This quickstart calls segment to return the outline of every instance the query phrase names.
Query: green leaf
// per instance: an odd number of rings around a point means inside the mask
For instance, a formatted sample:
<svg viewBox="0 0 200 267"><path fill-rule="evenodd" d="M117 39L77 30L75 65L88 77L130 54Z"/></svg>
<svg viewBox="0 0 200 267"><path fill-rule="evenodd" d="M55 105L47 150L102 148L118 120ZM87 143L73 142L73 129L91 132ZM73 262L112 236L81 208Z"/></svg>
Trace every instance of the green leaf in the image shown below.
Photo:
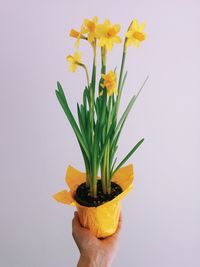
<svg viewBox="0 0 200 267"><path fill-rule="evenodd" d="M140 88L136 96L134 95L131 99L128 105L120 119L117 125L115 132L115 138L113 140L115 139L118 134L119 133L121 132L125 122L129 114L129 113L133 106L135 102L142 90L148 79L148 75L147 77ZM118 137L119 139L119 136Z"/></svg>
<svg viewBox="0 0 200 267"><path fill-rule="evenodd" d="M95 103L94 104L95 109L97 117L97 119L99 119L101 115L100 112L100 100L101 99L97 98Z"/></svg>
<svg viewBox="0 0 200 267"><path fill-rule="evenodd" d="M60 95L63 101L63 102L67 102L63 89L60 83L58 81L57 84L57 88Z"/></svg>
<svg viewBox="0 0 200 267"><path fill-rule="evenodd" d="M106 148L107 145L109 141L114 129L113 124L112 124L106 136L105 135L105 140L101 148L101 151L98 162L100 163L104 155Z"/></svg>
<svg viewBox="0 0 200 267"><path fill-rule="evenodd" d="M124 158L118 165L114 171L112 175L127 161L138 148L143 142L144 140L144 138L140 140L132 149Z"/></svg>
<svg viewBox="0 0 200 267"><path fill-rule="evenodd" d="M96 82L96 65L93 63L92 75L91 84L93 92L93 96L95 92Z"/></svg>
<svg viewBox="0 0 200 267"><path fill-rule="evenodd" d="M135 101L136 97L135 94L131 99L128 105L127 106L127 107L124 112L119 121L117 125L116 130L115 132L117 133L120 128L123 123L124 125L124 122L126 119Z"/></svg>
<svg viewBox="0 0 200 267"><path fill-rule="evenodd" d="M90 169L90 161L87 156L80 142L79 143L79 139L78 142L82 153L85 165L87 171L88 170Z"/></svg>
<svg viewBox="0 0 200 267"><path fill-rule="evenodd" d="M94 133L94 143L93 154L92 158L93 164L93 173L96 178L96 176L98 171L99 165L98 161L99 147L99 122L97 121Z"/></svg>
<svg viewBox="0 0 200 267"><path fill-rule="evenodd" d="M77 110L79 123L81 131L82 136L84 141L87 145L88 149L89 148L89 144L90 144L88 139L87 138L86 122L85 124L84 120L84 112L82 104L81 107L83 109L80 109L78 102L77 104Z"/></svg>
<svg viewBox="0 0 200 267"><path fill-rule="evenodd" d="M87 140L91 140L92 138L91 124L90 117L90 111L86 111L86 116L87 120L86 118L87 124L87 128L86 126L87 132Z"/></svg>
<svg viewBox="0 0 200 267"><path fill-rule="evenodd" d="M110 172L110 179L112 179L112 176L113 170L117 160L117 157L116 157L112 165Z"/></svg>
<svg viewBox="0 0 200 267"><path fill-rule="evenodd" d="M101 108L100 112L101 116L101 122L100 120L101 125L105 124L106 116L106 111L107 107L105 102L104 104L103 98L99 101L101 101Z"/></svg>
<svg viewBox="0 0 200 267"><path fill-rule="evenodd" d="M124 89L123 88L127 77L128 71L126 71L122 81L122 84L120 90Z"/></svg>
<svg viewBox="0 0 200 267"><path fill-rule="evenodd" d="M75 120L67 103L67 101L65 97L64 93L61 86L61 90L57 91L56 89L56 95L67 117L71 125L71 126L75 133L85 152L89 159L89 152L87 146L87 145L84 141L78 126ZM58 89L60 89L59 87Z"/></svg>
<svg viewBox="0 0 200 267"><path fill-rule="evenodd" d="M88 90L86 86L83 93L83 105L85 108L86 109L87 109L87 105L88 95Z"/></svg>

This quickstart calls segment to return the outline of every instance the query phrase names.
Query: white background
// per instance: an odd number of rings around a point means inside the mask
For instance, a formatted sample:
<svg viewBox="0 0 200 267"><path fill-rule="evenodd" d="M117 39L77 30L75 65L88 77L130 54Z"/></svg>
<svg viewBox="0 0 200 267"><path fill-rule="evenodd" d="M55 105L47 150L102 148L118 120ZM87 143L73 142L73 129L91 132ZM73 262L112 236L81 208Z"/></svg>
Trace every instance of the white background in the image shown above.
<svg viewBox="0 0 200 267"><path fill-rule="evenodd" d="M74 208L57 203L51 198L52 194L65 188L64 176L68 163L84 171L84 167L78 145L68 122L54 94L57 79L63 84L72 110L76 111L76 102L80 101L85 79L84 73L80 69L74 74L68 72L68 65L65 59L66 55L74 52L74 40L67 37L71 27L79 29L83 19L98 15L101 22L107 17L114 23L120 23L122 27L121 36L124 34L131 20L136 18L141 22L146 21L148 38L138 50L132 47L128 50L126 66L129 72L122 100L121 111L149 74L150 78L128 119L120 141L119 160L140 138L145 137L144 144L129 161L135 165L135 189L123 200L123 226L118 253L113 266L142 267L200 267L200 208L200 177L199 173L200 135L199 115L200 87L200 31L199 24L200 2L196 0L186 1L171 0L167 1L127 1L93 1L89 0L81 1L23 1L1 1L0 16L0 165L0 267L35 267L76 266L79 254L71 235L71 224ZM119 65L122 46L117 45L109 55L109 69ZM83 61L90 66L91 48L84 43L80 48L83 53Z"/></svg>

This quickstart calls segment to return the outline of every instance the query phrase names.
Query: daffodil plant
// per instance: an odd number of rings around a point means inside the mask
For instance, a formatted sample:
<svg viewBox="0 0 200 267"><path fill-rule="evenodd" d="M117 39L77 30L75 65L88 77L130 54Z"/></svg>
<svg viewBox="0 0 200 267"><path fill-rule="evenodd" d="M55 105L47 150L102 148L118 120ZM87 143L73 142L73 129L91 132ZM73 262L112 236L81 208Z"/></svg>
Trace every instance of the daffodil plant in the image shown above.
<svg viewBox="0 0 200 267"><path fill-rule="evenodd" d="M72 29L70 32L70 36L76 39L75 45L76 49L75 54L67 56L67 60L70 64L68 69L74 73L78 67L82 67L86 75L86 83L81 104L77 103L77 114L78 120L76 120L71 111L61 85L58 81L57 86L56 95L69 121L78 141L84 159L86 174L86 184L90 191L91 196L95 198L97 195L97 180L98 172L101 171L101 181L104 194L110 194L111 190L111 182L113 174L124 164L142 143L144 139L140 140L121 161L117 164L116 154L118 146L118 141L127 117L147 79L145 81L137 94L132 97L121 117L118 119L118 111L122 92L127 75L124 71L125 60L128 48L132 43L136 48L146 39L146 35L143 31L145 23L139 25L136 19L132 21L126 33L123 43L123 50L119 75L117 79L116 69L107 71L106 63L108 54L112 49L114 44L120 44L122 41L118 35L120 31L120 25L116 24L112 25L109 20L105 20L103 24L98 23L98 18L95 17L91 20L85 19L79 31ZM90 44L93 51L93 64L91 76L89 74L87 66L81 61L82 55L78 50L82 40ZM97 82L97 74L96 60L98 49L100 50L101 57L100 78Z"/></svg>

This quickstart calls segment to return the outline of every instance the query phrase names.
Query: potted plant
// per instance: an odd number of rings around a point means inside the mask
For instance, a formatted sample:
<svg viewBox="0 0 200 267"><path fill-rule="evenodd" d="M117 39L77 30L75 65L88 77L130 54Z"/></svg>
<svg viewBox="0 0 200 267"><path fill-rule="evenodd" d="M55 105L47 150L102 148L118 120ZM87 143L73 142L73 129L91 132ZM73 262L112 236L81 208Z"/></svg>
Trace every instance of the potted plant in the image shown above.
<svg viewBox="0 0 200 267"><path fill-rule="evenodd" d="M116 70L107 70L107 61L109 53L115 44L120 44L122 41L118 34L120 30L120 24L114 24L113 26L107 18L102 24L98 22L98 18L95 17L91 20L85 19L79 31L72 29L70 32L70 36L76 39L76 52L72 55L67 56L67 61L70 63L69 68L73 73L79 66L84 70L86 77L86 84L83 92L82 103L77 103L77 120L71 112L66 96L61 85L58 81L57 84L56 95L65 113L77 139L83 158L85 166L85 172L81 172L71 166L67 168L66 181L71 191L64 190L52 196L57 200L57 201L77 207L80 221L83 226L88 228L98 237L105 237L114 233L117 228L121 204L121 200L133 187L133 165L123 166L143 142L143 137L118 164L116 154L117 151L119 138L128 115L147 80L145 80L137 94L132 97L121 117L118 113L121 97L127 74L124 70L126 56L128 47L132 44L136 47L139 47L140 43L146 39L146 35L143 31L146 23L138 24L137 20L133 20L127 30L123 43L123 50L119 75ZM81 41L85 41L89 43L93 51L93 63L91 77L89 74L87 66L81 60L81 54L78 50ZM101 65L98 69L96 63L99 50L101 57Z"/></svg>

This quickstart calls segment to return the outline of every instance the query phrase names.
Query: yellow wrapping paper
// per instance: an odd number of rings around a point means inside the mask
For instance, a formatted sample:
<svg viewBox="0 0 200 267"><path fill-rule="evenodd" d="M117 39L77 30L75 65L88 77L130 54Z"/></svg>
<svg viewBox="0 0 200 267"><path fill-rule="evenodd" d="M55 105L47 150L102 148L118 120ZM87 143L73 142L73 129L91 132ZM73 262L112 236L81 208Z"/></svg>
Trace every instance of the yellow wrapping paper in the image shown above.
<svg viewBox="0 0 200 267"><path fill-rule="evenodd" d="M116 172L111 180L121 186L123 192L116 197L112 200L101 205L97 207L88 207L80 205L74 198L74 195L78 186L86 181L86 174L78 170L71 166L68 166L65 180L69 187L70 191L64 190L53 195L53 198L59 202L76 207L78 212L80 223L81 221L82 226L88 228L95 235L99 238L106 237L113 234L117 229L120 212L121 206L121 201L129 192L133 187L133 177L134 179L133 170L133 165L131 164L121 168Z"/></svg>

